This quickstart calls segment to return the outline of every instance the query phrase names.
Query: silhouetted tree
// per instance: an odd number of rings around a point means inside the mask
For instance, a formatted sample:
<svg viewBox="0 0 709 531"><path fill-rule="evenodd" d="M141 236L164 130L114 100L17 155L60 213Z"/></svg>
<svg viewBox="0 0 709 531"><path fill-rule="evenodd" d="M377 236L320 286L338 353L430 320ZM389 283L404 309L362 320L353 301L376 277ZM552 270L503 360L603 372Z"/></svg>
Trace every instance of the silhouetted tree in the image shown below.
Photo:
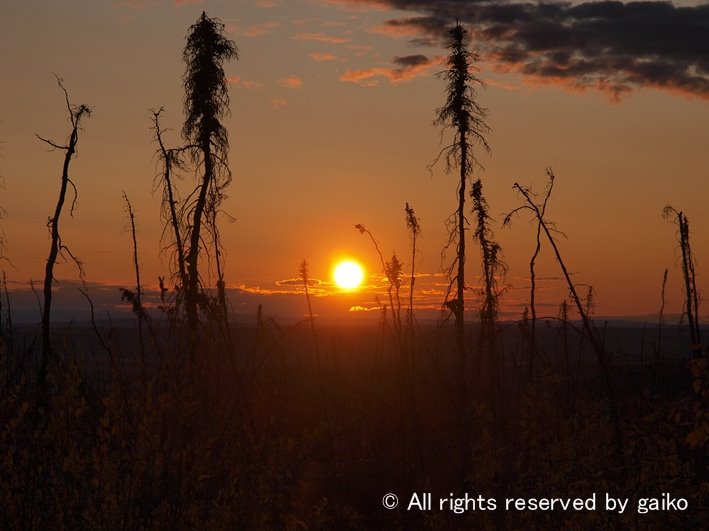
<svg viewBox="0 0 709 531"><path fill-rule="evenodd" d="M135 293L125 288L120 288L122 299L131 304L132 308L138 319L138 332L141 362L141 369L144 373L145 367L145 349L143 327L143 323L147 316L142 303L143 288L141 282L137 239L135 217L135 212L131 203L125 191L123 191L123 197L131 234L132 242L133 263L136 282Z"/></svg>
<svg viewBox="0 0 709 531"><path fill-rule="evenodd" d="M160 116L165 109L161 108L157 111L153 111L153 128L155 141L159 144L157 154L162 164L160 172L155 178L155 187L162 190L161 216L164 224L164 232L171 232L174 239L174 249L177 266L178 284L177 291L184 297L184 292L188 283L186 263L185 243L183 239L185 230L181 215L180 201L174 181L174 170L185 170L185 164L183 158L186 147L176 148L166 148L162 138L163 131L160 125Z"/></svg>
<svg viewBox="0 0 709 531"><path fill-rule="evenodd" d="M308 309L308 313L315 351L319 385L320 397L320 404L324 417L327 418L327 402L324 389L324 381L319 347L315 325L314 317L310 300L308 287L310 281L308 263L304 258L300 265L299 272L300 278L303 283Z"/></svg>
<svg viewBox="0 0 709 531"><path fill-rule="evenodd" d="M420 220L416 215L412 206L407 202L405 206L406 222L412 246L412 259L410 279L409 298L408 324L409 340L410 347L413 347L413 325L414 321L413 306L413 301L415 278L415 266L417 247L417 240L421 235L421 231Z"/></svg>
<svg viewBox="0 0 709 531"><path fill-rule="evenodd" d="M51 237L50 249L45 269L44 288L44 303L42 311L42 339L43 343L42 358L38 378L38 390L40 405L45 408L49 397L47 385L47 375L49 363L52 357L50 325L52 297L53 271L58 257L65 251L79 266L81 274L81 266L62 242L60 234L60 219L66 199L67 191L70 185L74 191L74 197L71 204L70 215L73 216L76 199L76 188L69 176L70 163L76 152L81 121L84 117L90 115L91 109L85 104L77 106L70 103L68 93L63 84L63 80L57 76L57 81L64 94L67 109L71 125L71 132L66 144L59 144L36 135L41 140L56 149L63 150L65 154L63 165L59 195L54 214L47 222Z"/></svg>
<svg viewBox="0 0 709 531"><path fill-rule="evenodd" d="M480 319L481 323L479 344L482 356L487 355L488 372L481 371L481 376L494 386L495 398L499 401L501 397L499 366L496 353L497 347L497 324L499 292L497 278L506 274L506 266L502 260L502 254L500 246L495 240L490 223L491 219L488 210L488 206L483 194L482 180L478 179L473 184L471 195L473 202L473 212L476 223L473 238L479 245L481 250L482 272L483 283L481 296Z"/></svg>
<svg viewBox="0 0 709 531"><path fill-rule="evenodd" d="M701 338L698 320L699 297L695 280L695 263L690 244L688 219L684 213L675 209L670 205L666 205L663 211L663 217L666 219L673 219L678 227L678 238L681 252L682 270L685 292L686 293L684 311L687 317L690 331L690 337L692 356L698 358L702 356L701 345Z"/></svg>
<svg viewBox="0 0 709 531"><path fill-rule="evenodd" d="M8 260L7 256L5 256L5 237L4 228L0 225L0 259L4 260ZM6 213L4 208L0 206L0 221L4 220ZM0 173L0 188L4 190L5 181L4 176ZM1 147L4 142L0 142ZM0 154L0 158L2 157Z"/></svg>
<svg viewBox="0 0 709 531"><path fill-rule="evenodd" d="M448 246L456 242L456 257L450 265L449 273L452 284L456 283L455 299L447 302L455 317L456 343L461 363L465 365L464 324L465 259L465 233L468 222L465 213L466 187L475 166L478 162L473 150L473 144L478 144L489 153L489 146L484 135L491 130L485 122L487 111L476 102L476 85L482 85L482 81L475 76L477 55L468 49L467 31L458 22L450 31L450 38L448 46L449 53L446 63L447 69L439 75L447 81L447 97L444 106L438 109L435 124L454 129L454 139L452 144L443 148L434 163L445 154L447 172L456 167L459 171L458 191L458 207L449 221L450 235Z"/></svg>
<svg viewBox="0 0 709 531"><path fill-rule="evenodd" d="M525 210L531 212L548 241L554 253L556 260L560 267L569 290L571 300L575 305L581 319L583 333L586 339L591 345L596 355L602 380L605 385L610 416L612 421L614 442L613 455L618 471L624 473L625 462L622 432L620 426L620 417L613 384L611 379L608 355L603 341L592 322L590 315L592 288L589 293L585 307L568 270L562 258L553 233L559 233L552 222L547 221L544 217L546 206L552 191L555 177L550 167L547 171L549 181L543 202L539 205L535 200L534 195L530 189L515 183L513 187L524 197L524 205L515 209L506 216L503 225L508 225L514 215Z"/></svg>
<svg viewBox="0 0 709 531"><path fill-rule="evenodd" d="M220 120L229 114L228 84L223 69L223 61L238 58L238 50L234 42L224 35L224 25L216 19L209 18L204 11L197 22L190 27L186 46L183 53L186 69L183 79L185 91L184 109L186 117L182 132L183 138L192 146L190 151L194 161L201 170L201 180L194 194L195 198L187 207L189 222L189 238L186 257L187 271L187 284L185 288L185 299L188 322L193 341L196 335L198 324L199 278L198 264L203 224L208 225L217 217L213 215L224 198L224 191L232 179L228 166L228 135Z"/></svg>

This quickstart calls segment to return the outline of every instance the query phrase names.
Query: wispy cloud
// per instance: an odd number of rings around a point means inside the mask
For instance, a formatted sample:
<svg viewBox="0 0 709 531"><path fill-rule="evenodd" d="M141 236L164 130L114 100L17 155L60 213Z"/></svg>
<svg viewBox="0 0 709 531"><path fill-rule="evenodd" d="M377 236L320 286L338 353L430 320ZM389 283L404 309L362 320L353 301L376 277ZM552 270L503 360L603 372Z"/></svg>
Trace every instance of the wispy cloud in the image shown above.
<svg viewBox="0 0 709 531"><path fill-rule="evenodd" d="M367 86L377 86L381 78L387 79L391 84L397 84L410 81L416 77L427 75L429 68L434 65L440 64L441 58L436 58L430 59L422 54L393 58L394 67L376 67L367 69L353 70L349 70L340 76L340 81L356 83Z"/></svg>
<svg viewBox="0 0 709 531"><path fill-rule="evenodd" d="M351 306L348 311L351 312L368 312L381 310L381 306L375 306L367 307L359 305L354 305L356 306Z"/></svg>
<svg viewBox="0 0 709 531"><path fill-rule="evenodd" d="M282 87L293 89L301 89L303 85L303 81L299 78L293 75L292 75L287 78L281 79L278 82Z"/></svg>
<svg viewBox="0 0 709 531"><path fill-rule="evenodd" d="M639 88L650 87L709 99L709 3L682 7L665 1L622 2L613 0L597 2L536 2L472 0L465 2L458 0L328 0L331 4L409 11L412 16L393 18L371 30L397 37L410 37L413 44L445 44L448 29L456 19L467 25L476 47L485 61L491 63L497 71L519 73L531 83L556 83L573 90L598 89L615 98Z"/></svg>
<svg viewBox="0 0 709 531"><path fill-rule="evenodd" d="M257 0L256 3L256 7L263 9L268 9L276 7L281 3L277 0Z"/></svg>
<svg viewBox="0 0 709 531"><path fill-rule="evenodd" d="M276 285L281 286L288 286L303 287L303 282L302 278L291 278L289 279L279 280L275 282ZM320 279L308 278L308 287L319 287L324 283Z"/></svg>
<svg viewBox="0 0 709 531"><path fill-rule="evenodd" d="M204 0L173 0L173 5L177 7L180 7L186 5L199 5L204 3Z"/></svg>
<svg viewBox="0 0 709 531"><path fill-rule="evenodd" d="M332 61L337 60L337 56L334 54L326 52L314 52L309 54L310 58L315 61L320 62Z"/></svg>
<svg viewBox="0 0 709 531"><path fill-rule="evenodd" d="M238 86L243 89L248 90L263 88L263 84L253 81L241 79L239 76L227 76L227 82L232 85Z"/></svg>
<svg viewBox="0 0 709 531"><path fill-rule="evenodd" d="M295 40L313 41L320 42L325 42L333 44L341 44L345 43L350 42L350 38L341 37L323 33L317 32L312 33L300 33L296 34L293 38Z"/></svg>
<svg viewBox="0 0 709 531"><path fill-rule="evenodd" d="M284 99L276 98L275 98L271 100L271 105L274 110L280 110L288 105L288 101Z"/></svg>
<svg viewBox="0 0 709 531"><path fill-rule="evenodd" d="M271 30L280 27L281 23L277 21L271 21L273 22L268 22L258 25L252 26L247 28L243 31L243 35L250 37L255 37L264 35L270 33Z"/></svg>

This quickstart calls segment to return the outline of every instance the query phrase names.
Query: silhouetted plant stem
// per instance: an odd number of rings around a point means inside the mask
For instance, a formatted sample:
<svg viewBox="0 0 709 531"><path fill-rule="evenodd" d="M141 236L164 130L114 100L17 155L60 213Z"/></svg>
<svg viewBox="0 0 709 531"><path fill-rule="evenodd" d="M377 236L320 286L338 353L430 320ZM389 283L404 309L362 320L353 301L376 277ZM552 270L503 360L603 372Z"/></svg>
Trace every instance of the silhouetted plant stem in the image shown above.
<svg viewBox="0 0 709 531"><path fill-rule="evenodd" d="M191 342L196 344L198 324L198 306L199 284L198 261L201 236L202 217L204 212L207 194L213 174L213 167L211 154L208 142L202 144L203 156L204 174L194 210L187 257L187 273L188 283L186 289L186 309L191 338Z"/></svg>
<svg viewBox="0 0 709 531"><path fill-rule="evenodd" d="M356 224L355 227L362 235L367 234L372 242L381 264L384 273L389 283L387 290L394 324L395 340L399 354L401 351L401 341L400 302L399 300L398 308L394 303L394 289L396 289L398 299L398 290L400 282L399 276L401 269L401 265L394 254L391 262L386 262L380 249L378 243L371 232L363 224ZM383 318L384 323L386 326L386 305Z"/></svg>
<svg viewBox="0 0 709 531"><path fill-rule="evenodd" d="M142 294L143 290L140 277L140 269L138 255L138 251L135 220L135 215L129 199L124 190L123 196L129 221L132 241L133 261L134 270L136 281L136 289L134 297L134 309L137 309L138 327L138 332L141 362L141 370L143 374L143 378L145 381L145 350L143 330L144 311L142 305Z"/></svg>
<svg viewBox="0 0 709 531"><path fill-rule="evenodd" d="M223 269L223 262L221 241L216 218L219 211L212 211L212 220L210 224L214 249L215 266L217 274L217 296L220 318L223 322L228 334L229 329L228 324L228 308L226 294L226 290Z"/></svg>
<svg viewBox="0 0 709 531"><path fill-rule="evenodd" d="M240 379L236 366L234 345L229 320L228 304L226 294L226 285L224 280L222 247L221 240L216 218L220 211L212 209L210 212L211 219L208 225L211 231L212 241L212 245L214 249L214 259L217 276L217 296L216 323L221 335L232 366L235 372L235 378ZM217 374L221 374L221 362L222 352L219 348L216 354L216 364ZM217 384L217 396L219 396L219 384Z"/></svg>
<svg viewBox="0 0 709 531"><path fill-rule="evenodd" d="M5 352L8 354L7 359L7 372L8 378L13 374L11 358L14 351L14 329L12 315L11 301L8 290L5 271L3 269L2 282L2 290L4 293L7 306L6 334L4 334L5 338ZM8 379L8 385L13 379Z"/></svg>
<svg viewBox="0 0 709 531"><path fill-rule="evenodd" d="M660 359L662 351L662 337L664 321L665 297L666 288L668 276L668 269L666 268L664 272L661 290L661 303L659 311L658 328L658 341L656 350L655 348L655 353L656 359Z"/></svg>
<svg viewBox="0 0 709 531"><path fill-rule="evenodd" d="M162 163L162 170L160 174L162 181L162 197L161 212L164 223L172 228L175 250L177 257L177 268L179 276L179 283L178 290L183 296L188 283L183 235L183 226L178 211L178 200L173 181L173 168L184 169L184 165L181 156L182 152L189 148L171 149L166 148L162 139L162 130L160 126L160 116L164 109L161 108L157 111L153 111L153 128L155 140L158 144L158 155Z"/></svg>
<svg viewBox="0 0 709 531"><path fill-rule="evenodd" d="M534 363L535 359L538 355L536 336L537 313L536 310L536 272L535 265L541 249L541 224L537 221L536 236L536 246L529 263L530 275L530 311L531 315L530 332L530 343L529 366L528 378L531 382L534 372ZM547 203L552 191L554 179L550 179L548 183L549 187L542 203L541 210L542 219L545 216Z"/></svg>
<svg viewBox="0 0 709 531"><path fill-rule="evenodd" d="M61 145L36 135L41 140L56 149L63 150L65 154L62 171L59 195L53 216L49 218L48 225L51 237L50 249L45 268L44 289L44 302L42 314L42 337L43 343L42 358L38 376L38 395L40 407L44 409L48 406L49 394L47 376L49 364L53 357L51 342L51 316L53 273L57 258L66 247L62 243L59 229L61 216L66 199L67 190L70 185L74 190L74 198L69 212L72 216L76 198L76 189L69 176L70 163L75 154L78 141L81 121L84 117L90 115L91 109L86 105L75 106L70 103L68 93L63 84L63 80L57 76L57 81L65 97L65 101L71 125L71 130L67 144Z"/></svg>
<svg viewBox="0 0 709 531"><path fill-rule="evenodd" d="M399 261L395 253L393 253L391 260L385 264L385 271L389 284L388 290L390 300L393 300L392 290L396 300L396 307L391 309L394 316L395 328L397 335L397 340L403 353L404 347L401 320L401 305L400 290L402 281L401 277L402 265Z"/></svg>
<svg viewBox="0 0 709 531"><path fill-rule="evenodd" d="M309 318L314 347L315 349L319 386L321 398L321 406L323 410L324 417L327 419L327 405L324 387L324 379L318 341L309 293L308 285L309 281L309 273L307 260L303 259L299 271L300 276L303 283L308 309Z"/></svg>
<svg viewBox="0 0 709 531"><path fill-rule="evenodd" d="M573 414L575 410L575 394L572 393L572 379L570 363L570 358L568 332L568 302L563 300L559 309L559 317L562 322L563 354L566 377L566 389L567 397L570 401L571 405L570 410Z"/></svg>
<svg viewBox="0 0 709 531"><path fill-rule="evenodd" d="M422 438L418 435L421 431L418 401L417 376L417 353L414 347L414 327L415 323L414 308L414 291L416 278L415 274L418 238L422 235L420 221L416 215L412 206L407 202L405 206L406 222L412 247L411 260L411 269L409 285L409 305L407 319L408 338L407 343L407 361L404 368L408 375L408 398L411 410L408 415L411 421L419 462L423 462Z"/></svg>
<svg viewBox="0 0 709 531"><path fill-rule="evenodd" d="M614 450L613 455L619 470L623 471L625 462L624 458L623 443L615 392L609 372L607 356L604 346L592 325L591 321L567 269L551 231L556 229L550 229L549 223L544 219L541 207L534 202L530 190L515 183L514 188L518 190L525 200L525 205L514 210L506 216L505 224L509 223L512 216L521 210L530 210L537 220L547 238L561 269L573 301L582 320L584 334L592 346L597 357L600 372L606 388L609 411L613 427L614 439ZM546 169L550 182L547 188L545 204L552 190L551 181L555 180L551 169Z"/></svg>
<svg viewBox="0 0 709 531"><path fill-rule="evenodd" d="M460 391L464 401L468 393L466 380L467 376L467 355L465 351L465 328L464 324L465 302L465 233L468 222L465 216L466 185L477 161L472 149L472 143L476 142L489 152L489 147L484 135L491 130L485 122L487 111L476 102L475 84L482 85L482 81L475 76L477 55L468 49L467 32L458 22L450 31L448 47L449 53L446 63L447 69L439 75L447 81L446 104L438 109L435 124L452 128L454 132L454 142L443 149L432 165L445 153L447 171L454 167L459 169L459 179L457 187L458 206L454 215L448 246L456 242L456 257L449 269L450 284L456 283L455 300L446 300L446 306L450 308L455 317L455 335L460 367Z"/></svg>
<svg viewBox="0 0 709 531"><path fill-rule="evenodd" d="M465 187L466 181L465 174L467 170L465 162L461 162L461 166L460 171L461 177L459 185L459 202L457 214L458 239L457 252L458 257L457 266L457 281L455 323L457 347L461 358L461 368L465 373L465 338L465 328L464 324L465 304L464 298L465 284L465 248L466 244L465 237L465 228L467 221L464 214L465 192ZM461 132L461 158L467 154L467 146L465 133ZM464 392L467 394L467 388Z"/></svg>
<svg viewBox="0 0 709 531"><path fill-rule="evenodd" d="M405 208L407 228L409 229L412 248L412 256L409 291L409 307L407 323L408 325L408 339L409 347L413 350L414 324L413 302L414 296L415 274L415 267L417 248L417 240L421 233L420 221L415 214L413 209L407 201Z"/></svg>
<svg viewBox="0 0 709 531"><path fill-rule="evenodd" d="M480 335L481 354L486 352L488 356L488 379L492 384L494 392L493 403L499 408L502 397L499 366L496 353L497 347L497 332L496 334L499 295L497 285L497 275L505 275L506 267L501 258L501 248L495 240L491 229L487 203L483 195L482 181L478 178L473 184L471 195L476 223L473 240L478 242L481 251L483 278L483 298L480 313L481 324ZM502 411L498 408L497 414Z"/></svg>
<svg viewBox="0 0 709 531"><path fill-rule="evenodd" d="M697 291L695 277L694 258L691 250L689 234L689 223L687 217L680 211L678 211L668 204L664 209L663 216L666 220L671 217L675 217L679 232L678 238L680 246L685 293L685 302L684 309L687 316L690 332L690 350L693 358L701 358L702 356L700 331L698 321L699 296Z"/></svg>
<svg viewBox="0 0 709 531"><path fill-rule="evenodd" d="M229 113L228 85L223 68L223 61L238 58L238 50L235 44L224 35L224 25L216 19L208 18L205 12L190 29L183 55L186 66L184 78L185 97L184 104L186 118L182 133L184 138L194 146L191 150L193 160L202 167L201 181L196 190L197 198L189 209L191 217L188 250L186 255L187 273L187 284L185 290L186 311L190 333L191 356L194 362L198 333L199 271L198 266L203 223L210 223L210 212L217 211L224 196L224 189L230 184L231 176L227 163L229 145L227 131L219 121Z"/></svg>

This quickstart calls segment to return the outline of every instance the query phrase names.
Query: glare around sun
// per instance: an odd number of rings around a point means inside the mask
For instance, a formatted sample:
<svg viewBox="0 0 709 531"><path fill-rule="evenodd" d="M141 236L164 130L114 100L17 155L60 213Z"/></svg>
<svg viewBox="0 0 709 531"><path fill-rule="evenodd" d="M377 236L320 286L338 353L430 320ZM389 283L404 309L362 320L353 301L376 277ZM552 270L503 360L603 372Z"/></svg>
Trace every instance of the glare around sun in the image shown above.
<svg viewBox="0 0 709 531"><path fill-rule="evenodd" d="M357 262L350 260L339 262L336 266L333 274L335 282L339 288L350 290L359 287L363 280L364 276L364 272L361 266Z"/></svg>

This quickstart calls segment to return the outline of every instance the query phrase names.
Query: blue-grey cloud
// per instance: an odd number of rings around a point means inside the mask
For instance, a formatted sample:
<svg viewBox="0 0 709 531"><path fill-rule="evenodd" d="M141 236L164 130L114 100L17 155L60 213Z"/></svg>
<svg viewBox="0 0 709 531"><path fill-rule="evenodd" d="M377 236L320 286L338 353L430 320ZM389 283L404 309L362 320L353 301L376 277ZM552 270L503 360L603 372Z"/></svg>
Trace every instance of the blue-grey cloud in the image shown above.
<svg viewBox="0 0 709 531"><path fill-rule="evenodd" d="M535 78L562 83L572 88L582 89L594 87L616 95L642 87L653 87L709 99L709 3L692 6L678 6L670 2L654 1L622 2L610 1L576 3L566 2L529 2L474 0L338 0L344 3L385 7L411 13L411 15L387 20L377 31L408 37L414 45L445 45L450 26L458 19L470 30L474 48L478 50L484 59L493 63L500 69L513 71Z"/></svg>

